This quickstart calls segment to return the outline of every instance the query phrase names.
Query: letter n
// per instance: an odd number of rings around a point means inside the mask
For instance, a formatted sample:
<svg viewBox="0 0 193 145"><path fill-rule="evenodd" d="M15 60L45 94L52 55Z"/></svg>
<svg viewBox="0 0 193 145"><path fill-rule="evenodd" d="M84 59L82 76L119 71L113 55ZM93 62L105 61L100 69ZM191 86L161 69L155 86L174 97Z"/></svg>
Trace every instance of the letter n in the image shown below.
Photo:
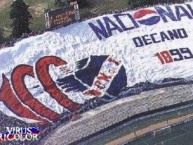
<svg viewBox="0 0 193 145"><path fill-rule="evenodd" d="M106 38L110 37L109 36L105 28L105 27L100 20L97 20L97 22L99 26L99 27L94 25L93 23L89 23L89 25L95 33L100 41L101 39L102 41L102 36Z"/></svg>

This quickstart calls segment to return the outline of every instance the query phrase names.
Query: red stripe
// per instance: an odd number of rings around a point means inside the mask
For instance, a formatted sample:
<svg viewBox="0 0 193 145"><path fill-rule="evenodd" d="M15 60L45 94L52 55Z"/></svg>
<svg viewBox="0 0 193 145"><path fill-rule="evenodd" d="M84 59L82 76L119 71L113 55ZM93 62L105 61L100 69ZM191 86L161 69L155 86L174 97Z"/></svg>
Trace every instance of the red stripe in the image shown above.
<svg viewBox="0 0 193 145"><path fill-rule="evenodd" d="M50 109L46 107L35 98L33 96L28 90L25 84L25 83L24 79L26 75L31 76L29 77L34 77L33 68L32 66L26 65L19 65L13 70L12 75L12 82L13 88L15 92L21 101L28 106L34 111L38 114L51 120L55 122L59 120L60 119L60 115Z"/></svg>
<svg viewBox="0 0 193 145"><path fill-rule="evenodd" d="M5 105L6 106L13 112L19 116L22 117L31 119L39 121L44 124L48 124L50 123L46 120L38 116L32 112L28 108L24 107L21 103L16 97L12 90L9 82L5 75L3 73L3 81L2 86L0 90L0 101L2 101Z"/></svg>
<svg viewBox="0 0 193 145"><path fill-rule="evenodd" d="M59 66L67 64L65 61L60 58L53 56L47 56L38 60L38 62L36 64L36 70L37 76L45 90L45 91L49 93L51 97L53 97L59 104L68 109L72 111L74 111L79 109L83 106L80 104L78 104L69 99L67 95L66 95L57 87L55 83L52 79L49 73L49 65L54 64L52 65Z"/></svg>
<svg viewBox="0 0 193 145"><path fill-rule="evenodd" d="M144 16L148 15L149 14L157 14L154 10L150 10L144 9L142 10L140 10L135 13L134 16L135 19L139 19L143 17Z"/></svg>

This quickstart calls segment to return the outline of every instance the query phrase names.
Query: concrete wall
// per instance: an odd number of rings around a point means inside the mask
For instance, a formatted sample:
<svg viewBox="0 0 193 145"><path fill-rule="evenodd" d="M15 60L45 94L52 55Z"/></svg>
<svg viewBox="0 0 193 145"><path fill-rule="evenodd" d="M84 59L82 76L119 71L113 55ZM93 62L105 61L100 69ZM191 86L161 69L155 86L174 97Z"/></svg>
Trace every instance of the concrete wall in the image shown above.
<svg viewBox="0 0 193 145"><path fill-rule="evenodd" d="M156 109L188 101L193 100L193 85L181 85L183 86L178 86L159 89L141 93L141 94L119 100L100 107L88 112L84 113L82 118L76 121L68 123L68 124L60 126L44 139L41 144L44 145L63 145L72 143L106 128L114 124L124 120L134 115Z"/></svg>

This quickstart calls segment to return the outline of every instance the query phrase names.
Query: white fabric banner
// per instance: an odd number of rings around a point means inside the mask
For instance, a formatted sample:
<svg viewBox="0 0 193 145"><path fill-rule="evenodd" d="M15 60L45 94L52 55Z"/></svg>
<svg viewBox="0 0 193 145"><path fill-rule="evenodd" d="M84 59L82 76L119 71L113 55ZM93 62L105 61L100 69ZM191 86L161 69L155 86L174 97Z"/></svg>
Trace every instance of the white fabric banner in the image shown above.
<svg viewBox="0 0 193 145"><path fill-rule="evenodd" d="M41 115L36 109L29 105L25 98L26 92L18 89L22 86L24 89L26 87L29 92L37 101L58 114L70 109L75 110L74 108L61 103L59 97L52 94L52 90L47 86L52 86L51 80L56 83L55 90L60 91L67 96L71 100L79 104L83 104L87 99L95 97L103 97L104 95L117 96L122 88L127 87L131 87L136 84L142 82L160 83L165 78L183 78L189 80L193 80L193 3L179 4L168 6L158 6L131 11L123 12L125 13L103 15L86 21L80 22L55 30L43 33L43 34L24 39L17 43L12 47L0 50L0 76L0 86L4 86L3 79L7 79L16 98L22 105L30 109L36 116ZM7 87L1 87L0 96L0 110L10 116L26 117L26 122L31 122L25 115L21 115L17 111L14 116L11 112L14 107L10 107L3 98L5 94L1 92ZM50 82L46 75L40 75L46 72L42 67L48 63L48 73L45 74L52 76ZM21 77L25 77L23 83ZM30 119L38 120L33 117ZM120 84L115 83L120 81ZM48 80L46 83L45 78Z"/></svg>

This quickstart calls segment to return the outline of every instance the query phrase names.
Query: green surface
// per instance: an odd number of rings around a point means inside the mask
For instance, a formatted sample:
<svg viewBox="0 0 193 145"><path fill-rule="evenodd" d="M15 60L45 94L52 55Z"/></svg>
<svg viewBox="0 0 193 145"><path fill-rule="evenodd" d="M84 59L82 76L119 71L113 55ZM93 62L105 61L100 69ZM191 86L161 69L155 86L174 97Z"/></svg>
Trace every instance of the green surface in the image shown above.
<svg viewBox="0 0 193 145"><path fill-rule="evenodd" d="M32 30L36 31L37 30L44 28L45 28L44 15L43 16L44 10L44 9L51 8L55 9L56 7L54 5L54 0L24 0L25 2L31 6L33 7L29 8L30 13L32 14L33 18L31 26ZM5 7L0 9L0 25L1 27L10 29L11 28L10 24L11 26L12 21L9 17L10 5L12 3L8 3ZM37 15L36 13L38 10L38 13L41 13L41 15ZM43 28L42 26L43 24Z"/></svg>
<svg viewBox="0 0 193 145"><path fill-rule="evenodd" d="M151 134L134 141L126 144L124 145L144 145L142 144L149 145L193 145L193 121L189 121L189 122L169 128L159 131L154 134Z"/></svg>
<svg viewBox="0 0 193 145"><path fill-rule="evenodd" d="M97 145L102 145L124 136L136 130L142 129L150 125L154 124L168 120L182 116L189 114L193 112L193 104L190 106L182 107L177 109L173 109L166 112L157 113L153 115L149 116L145 118L140 118L137 120L132 120L125 123L99 135L93 138L82 143L83 145L87 144L88 145L92 144ZM127 144L128 145L174 145L185 145L185 144L181 144L181 143L180 139L184 138L185 143L187 143L186 145L187 145L191 142L192 144L189 144L192 145L193 145L193 125L193 121L190 121L185 124L176 126L177 127L168 128L156 132L146 136Z"/></svg>

